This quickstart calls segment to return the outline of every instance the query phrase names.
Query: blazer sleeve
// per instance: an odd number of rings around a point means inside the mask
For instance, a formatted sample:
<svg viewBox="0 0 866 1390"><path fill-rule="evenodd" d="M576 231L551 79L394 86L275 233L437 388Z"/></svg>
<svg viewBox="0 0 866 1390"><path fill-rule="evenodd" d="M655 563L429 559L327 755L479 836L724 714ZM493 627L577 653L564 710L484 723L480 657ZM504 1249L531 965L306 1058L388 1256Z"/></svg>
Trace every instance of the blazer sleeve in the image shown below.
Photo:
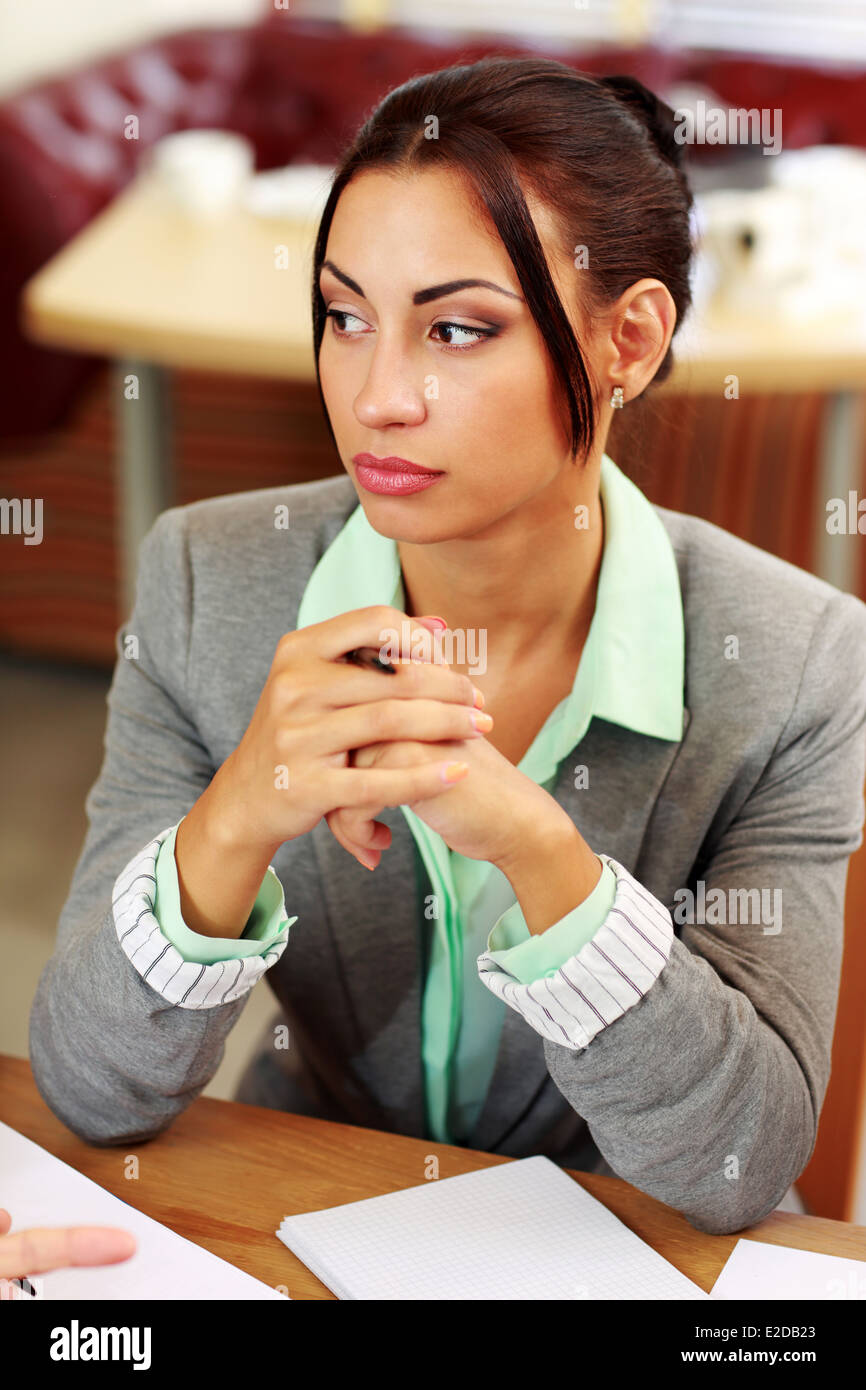
<svg viewBox="0 0 866 1390"><path fill-rule="evenodd" d="M117 633L115 670L109 691L103 765L86 801L88 830L59 921L54 951L40 977L30 1012L29 1054L36 1085L49 1107L75 1134L96 1145L145 1141L165 1129L204 1089L222 1061L226 1036L241 1013L250 988L227 977L202 1008L180 999L160 973L174 947L165 939L166 956L149 971L130 958L131 928L140 935L160 932L152 908L157 847L207 787L216 770L200 739L186 697L186 672L192 616L192 587L183 508L163 512L141 545L134 612ZM262 970L284 950L285 937L268 958L204 966L176 961L186 972Z"/></svg>
<svg viewBox="0 0 866 1390"><path fill-rule="evenodd" d="M812 1155L829 1076L843 943L845 891L849 857L862 845L866 772L866 604L841 591L830 597L814 629L791 711L768 762L732 820L709 835L693 872L696 888L676 894L673 912L633 880L649 899L644 922L682 922L681 938L671 935L666 962L638 999L612 1009L612 1022L597 1022L583 1047L576 1026L568 1043L554 1037L558 1019L547 993L554 981L509 986L502 996L542 1034L548 1070L560 1092L585 1122L614 1173L684 1214L697 1229L718 1234L738 1231L764 1218L776 1207ZM703 891L705 908L689 913L689 895ZM605 924L614 925L615 905Z"/></svg>

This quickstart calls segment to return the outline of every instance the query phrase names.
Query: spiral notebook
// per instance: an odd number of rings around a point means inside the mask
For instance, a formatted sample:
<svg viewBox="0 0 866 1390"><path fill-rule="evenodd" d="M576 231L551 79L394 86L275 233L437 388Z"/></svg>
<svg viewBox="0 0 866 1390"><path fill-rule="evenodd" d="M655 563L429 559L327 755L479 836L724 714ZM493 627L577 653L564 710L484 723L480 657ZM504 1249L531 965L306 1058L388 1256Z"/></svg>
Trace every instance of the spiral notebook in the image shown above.
<svg viewBox="0 0 866 1390"><path fill-rule="evenodd" d="M554 1162L544 1156L535 1156L324 1210L286 1217L275 1234L338 1298L348 1300L597 1300L705 1300L710 1296L646 1244Z"/></svg>

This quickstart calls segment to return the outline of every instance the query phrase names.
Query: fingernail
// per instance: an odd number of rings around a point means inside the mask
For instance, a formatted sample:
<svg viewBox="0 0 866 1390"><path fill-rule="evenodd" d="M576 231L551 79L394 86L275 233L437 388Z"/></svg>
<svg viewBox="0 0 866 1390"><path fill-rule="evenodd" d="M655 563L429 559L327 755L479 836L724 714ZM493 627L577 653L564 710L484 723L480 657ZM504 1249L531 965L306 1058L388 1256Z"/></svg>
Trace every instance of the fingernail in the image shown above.
<svg viewBox="0 0 866 1390"><path fill-rule="evenodd" d="M434 617L420 617L415 620L422 624L430 630L437 632L447 629L447 622L441 617L432 616Z"/></svg>
<svg viewBox="0 0 866 1390"><path fill-rule="evenodd" d="M448 782L454 782L460 779L469 769L469 765L464 762L451 762L442 765L440 772L443 781Z"/></svg>
<svg viewBox="0 0 866 1390"><path fill-rule="evenodd" d="M475 708L482 709L485 703L484 697L481 691L473 685Z"/></svg>
<svg viewBox="0 0 866 1390"><path fill-rule="evenodd" d="M470 712L475 728L487 732L492 728L494 722L491 716L474 710Z"/></svg>

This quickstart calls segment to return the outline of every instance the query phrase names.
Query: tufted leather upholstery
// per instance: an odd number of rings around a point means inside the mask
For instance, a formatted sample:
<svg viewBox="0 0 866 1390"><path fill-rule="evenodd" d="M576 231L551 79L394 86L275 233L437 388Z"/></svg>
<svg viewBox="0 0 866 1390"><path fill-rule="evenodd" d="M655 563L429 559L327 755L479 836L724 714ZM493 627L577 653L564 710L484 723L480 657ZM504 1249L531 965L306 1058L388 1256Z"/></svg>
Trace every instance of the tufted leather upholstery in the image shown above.
<svg viewBox="0 0 866 1390"><path fill-rule="evenodd" d="M0 413L0 429L5 434L36 430L54 422L76 393L94 360L38 348L22 335L17 323L18 300L23 283L129 182L144 151L167 132L198 125L228 124L232 102L250 64L250 33L238 31L178 35L27 90L0 105L0 351L10 366L3 372L8 393ZM139 117L140 139L124 138L124 118L133 113Z"/></svg>

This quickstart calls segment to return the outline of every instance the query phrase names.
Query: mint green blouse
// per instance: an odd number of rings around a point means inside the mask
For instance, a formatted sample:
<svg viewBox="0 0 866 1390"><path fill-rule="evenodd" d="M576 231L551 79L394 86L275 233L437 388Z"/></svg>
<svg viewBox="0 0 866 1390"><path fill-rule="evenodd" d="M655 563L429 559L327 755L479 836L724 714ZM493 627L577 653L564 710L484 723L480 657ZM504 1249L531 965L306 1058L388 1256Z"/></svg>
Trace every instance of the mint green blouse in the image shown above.
<svg viewBox="0 0 866 1390"><path fill-rule="evenodd" d="M551 976L595 934L613 905L616 881L608 864L588 897L540 935L531 936L507 878L493 865L456 854L405 805L402 809L432 885L425 916L430 921L421 1025L427 1118L431 1137L441 1142L467 1142L480 1113L494 1069L505 1004L479 980L475 961L485 950L521 984ZM595 716L648 735L677 740L683 735L684 623L676 559L665 527L644 495L605 454L599 470L604 542L594 614L571 691L552 712L518 767L552 793L563 760L574 755L574 777L580 770L578 746ZM299 629L360 607L386 602L404 612L405 599L397 543L375 532L359 504L318 562L303 594L296 625ZM190 931L181 919L174 853L175 828L162 844L157 858L155 914L162 932L186 960L205 963L262 954L288 930L282 887L273 870L269 869L241 939L209 938Z"/></svg>

